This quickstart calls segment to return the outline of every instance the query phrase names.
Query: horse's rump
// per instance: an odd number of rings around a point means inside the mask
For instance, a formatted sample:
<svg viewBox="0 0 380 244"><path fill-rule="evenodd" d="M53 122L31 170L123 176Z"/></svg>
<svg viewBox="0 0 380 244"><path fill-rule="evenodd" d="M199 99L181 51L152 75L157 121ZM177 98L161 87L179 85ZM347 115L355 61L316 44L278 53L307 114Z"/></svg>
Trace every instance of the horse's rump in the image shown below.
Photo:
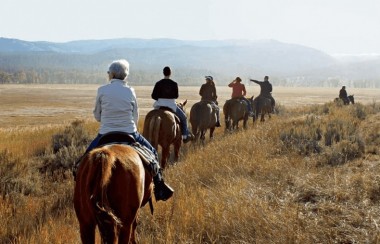
<svg viewBox="0 0 380 244"><path fill-rule="evenodd" d="M223 111L225 116L226 129L231 129L231 125L233 129L238 127L238 122L243 119L243 126L246 127L246 123L248 118L248 108L245 100L244 100L240 98L232 98L234 99L227 100L224 105L223 107Z"/></svg>
<svg viewBox="0 0 380 244"><path fill-rule="evenodd" d="M194 126L201 129L206 129L215 126L216 120L216 111L211 102L207 101L201 101L196 103L191 107L190 114L190 122L193 128Z"/></svg>
<svg viewBox="0 0 380 244"><path fill-rule="evenodd" d="M158 109L152 110L146 115L144 123L143 135L152 145L158 151L158 145L160 145L162 149L162 153L161 157L160 166L164 169L170 153L170 145L174 143L175 156L175 160L177 160L179 156L179 149L181 145L182 141L180 126L178 122L174 113L169 111Z"/></svg>
<svg viewBox="0 0 380 244"><path fill-rule="evenodd" d="M252 106L254 115L253 120L254 121L259 117L257 116L261 115L261 121L262 121L266 120L264 118L265 114L268 114L270 118L270 113L274 112L273 111L272 101L270 98L262 96L259 96L252 100Z"/></svg>
<svg viewBox="0 0 380 244"><path fill-rule="evenodd" d="M179 119L172 111L164 109L156 109L149 111L145 118L144 126L143 131L143 136L151 143L153 147L157 149L160 142L160 138L166 135L170 135L170 137L176 137L178 132L179 124Z"/></svg>
<svg viewBox="0 0 380 244"><path fill-rule="evenodd" d="M212 102L208 101L199 101L192 106L190 112L190 122L192 129L192 133L193 133L195 137L194 141L198 140L199 135L203 141L204 139L205 134L208 128L209 130L210 128L210 136L212 139L213 135L213 131L214 131L217 120L216 114L217 112Z"/></svg>
<svg viewBox="0 0 380 244"><path fill-rule="evenodd" d="M82 241L91 240L94 233L95 226L98 225L102 238L106 242L110 240L117 240L119 233L124 233L129 238L134 238L134 229L131 227L136 218L139 208L147 203L151 197L152 189L152 177L150 173L145 170L142 162L139 156L132 147L125 145L109 145L94 149L87 154L80 165L76 179L74 198L74 206L80 224Z"/></svg>

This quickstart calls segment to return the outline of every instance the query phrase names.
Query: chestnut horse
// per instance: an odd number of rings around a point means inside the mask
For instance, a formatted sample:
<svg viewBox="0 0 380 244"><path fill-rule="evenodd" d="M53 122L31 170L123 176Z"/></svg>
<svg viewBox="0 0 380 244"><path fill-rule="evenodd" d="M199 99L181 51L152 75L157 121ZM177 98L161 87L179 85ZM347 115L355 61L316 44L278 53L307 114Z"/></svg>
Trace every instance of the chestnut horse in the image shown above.
<svg viewBox="0 0 380 244"><path fill-rule="evenodd" d="M206 101L202 101L195 103L192 107L190 111L190 121L192 129L192 132L195 137L194 141L195 143L199 137L203 143L205 139L205 135L208 129L210 129L210 139L214 138L213 137L213 133L215 129L217 120L216 116L216 112L211 103L212 102Z"/></svg>
<svg viewBox="0 0 380 244"><path fill-rule="evenodd" d="M169 109L160 108L152 110L147 114L145 118L143 131L143 135L151 144L158 152L158 145L160 145L162 149L160 164L161 169L165 169L167 163L170 155L170 147L173 143L174 147L174 161L178 161L180 148L182 144L182 136L180 127L179 120L175 114ZM187 99L185 102L177 105L182 108L187 104Z"/></svg>
<svg viewBox="0 0 380 244"><path fill-rule="evenodd" d="M131 147L127 145L113 144L94 149L87 154L83 159L77 173L74 195L74 207L80 226L80 232L82 243L95 243L95 228L97 225L102 239L102 243L136 243L136 228L139 209L147 203L151 197L153 187L151 173L145 169L138 153Z"/></svg>

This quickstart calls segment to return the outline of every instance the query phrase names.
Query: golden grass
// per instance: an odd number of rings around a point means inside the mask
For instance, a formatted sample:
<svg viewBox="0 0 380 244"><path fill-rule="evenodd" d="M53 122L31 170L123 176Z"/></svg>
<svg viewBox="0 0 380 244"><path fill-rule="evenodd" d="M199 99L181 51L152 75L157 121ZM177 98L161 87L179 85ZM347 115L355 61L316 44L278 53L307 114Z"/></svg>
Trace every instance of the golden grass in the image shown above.
<svg viewBox="0 0 380 244"><path fill-rule="evenodd" d="M358 105L341 107L327 102L333 100L336 91L318 90L331 94L318 97L311 96L316 90L302 88L281 90L276 88L276 100L282 105L280 114L254 126L249 121L249 128L235 133L224 133L223 128L217 129L214 142L207 139L205 147L186 144L182 149L181 161L165 170L166 181L175 189L175 196L168 201L155 203L155 215L151 216L147 207L142 209L138 229L141 243L378 243L380 236L379 228L380 178L377 173L380 169L380 105L373 102L380 94L362 90L354 92ZM85 119L85 129L95 136L98 124L86 115L91 115L93 97L89 96L81 109L90 109L85 113L75 110L72 118L64 109L72 110L70 99L76 103L84 93L96 94L96 88L81 87L73 89L65 86L59 86L50 89L49 96L58 97L62 94L73 94L69 100L60 99L56 105L62 113L61 120L47 118L39 122L38 126L27 124L25 120L18 123L18 116L2 119L14 121L14 125L2 126L0 130L0 152L8 150L11 154L0 154L0 183L0 243L80 243L79 230L72 204L72 191L74 184L69 170L42 174L36 169L42 164L40 154L49 151L52 135L59 133L75 118ZM147 112L151 106L150 89L136 88L142 110ZM330 136L329 124L333 124L341 140L326 147L324 138ZM188 109L198 99L197 88L189 88L181 93L189 99ZM314 153L312 147L303 147L307 143L321 147L321 153ZM228 98L230 90L221 88L220 99ZM37 103L27 108L38 113L43 106ZM360 141L364 141L365 149L362 155L351 155L352 151L360 154ZM319 127L323 139L318 141L313 137ZM357 101L360 96L366 97L366 102ZM287 141L281 139L281 135L293 139ZM13 93L20 100L25 95ZM337 159L341 164L330 164ZM141 120L138 128L143 128ZM347 159L339 161L343 156Z"/></svg>

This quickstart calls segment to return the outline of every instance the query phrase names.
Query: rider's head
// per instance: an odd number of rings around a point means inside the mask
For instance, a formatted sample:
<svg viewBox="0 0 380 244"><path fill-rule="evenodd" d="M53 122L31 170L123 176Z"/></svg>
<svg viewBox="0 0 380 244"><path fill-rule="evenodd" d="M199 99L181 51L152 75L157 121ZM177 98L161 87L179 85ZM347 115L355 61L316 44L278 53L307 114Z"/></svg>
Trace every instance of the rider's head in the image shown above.
<svg viewBox="0 0 380 244"><path fill-rule="evenodd" d="M165 68L164 66L163 72L164 76L170 76L171 75L171 71L170 67L166 66Z"/></svg>
<svg viewBox="0 0 380 244"><path fill-rule="evenodd" d="M240 83L241 82L241 78L240 77L236 77L235 81Z"/></svg>
<svg viewBox="0 0 380 244"><path fill-rule="evenodd" d="M342 89L345 89L347 87L343 86L342 85Z"/></svg>
<svg viewBox="0 0 380 244"><path fill-rule="evenodd" d="M125 80L127 77L129 73L129 64L127 60L123 59L119 60L117 60L112 62L110 65L107 73L109 74L109 78L112 79L116 79Z"/></svg>
<svg viewBox="0 0 380 244"><path fill-rule="evenodd" d="M269 77L267 76L265 76L264 79L265 82L269 81Z"/></svg>
<svg viewBox="0 0 380 244"><path fill-rule="evenodd" d="M213 81L213 77L211 76L205 76L206 82L212 82Z"/></svg>

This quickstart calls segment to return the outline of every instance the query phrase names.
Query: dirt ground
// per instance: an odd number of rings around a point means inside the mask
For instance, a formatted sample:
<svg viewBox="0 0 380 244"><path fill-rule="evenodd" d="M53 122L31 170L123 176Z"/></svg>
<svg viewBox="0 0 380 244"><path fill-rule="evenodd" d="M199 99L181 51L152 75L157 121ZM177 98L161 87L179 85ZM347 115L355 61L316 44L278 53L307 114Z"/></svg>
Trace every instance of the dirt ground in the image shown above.
<svg viewBox="0 0 380 244"><path fill-rule="evenodd" d="M0 129L7 129L15 127L26 127L30 126L59 124L68 123L75 119L93 119L92 113L97 89L100 85L0 85ZM278 87L274 87L273 97L276 99L276 103L286 107L305 106L316 104L323 104L334 100L338 95L340 88ZM368 104L380 101L380 89L347 88L349 94L355 94L355 102L364 104ZM134 86L138 98L140 115L143 116L152 109L153 101L150 96L153 88L152 86ZM199 91L199 87L181 87L180 85L179 90L180 96L178 101L188 100L187 111L196 102L200 100ZM231 92L230 87L217 87L219 104L222 106L225 100L229 99ZM257 96L260 90L259 86L250 84L246 86L247 90L247 96Z"/></svg>

